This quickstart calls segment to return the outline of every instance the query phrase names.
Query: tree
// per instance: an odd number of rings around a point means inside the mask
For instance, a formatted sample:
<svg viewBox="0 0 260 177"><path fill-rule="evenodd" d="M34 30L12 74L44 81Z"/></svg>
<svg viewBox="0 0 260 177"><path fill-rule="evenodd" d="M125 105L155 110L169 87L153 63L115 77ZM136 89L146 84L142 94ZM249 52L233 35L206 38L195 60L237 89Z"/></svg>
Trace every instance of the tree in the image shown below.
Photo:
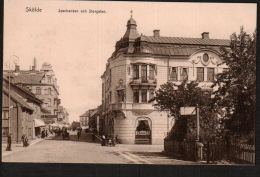
<svg viewBox="0 0 260 177"><path fill-rule="evenodd" d="M246 33L242 26L238 36L235 32L231 37L231 41L230 48L221 47L221 57L226 64L229 68L229 70L217 75L217 78L213 86L218 85L218 90L214 93L215 95L214 101L220 108L224 110L225 114L222 121L224 128L228 131L231 136L233 141L237 141L249 143L254 143L255 126L256 104L256 36L256 32L251 36Z"/></svg>
<svg viewBox="0 0 260 177"><path fill-rule="evenodd" d="M198 88L198 84L195 80L189 83L185 79L179 86L171 82L168 82L160 86L159 90L157 91L154 99L156 102L155 107L162 111L169 110L169 114L175 118L175 124L169 134L167 138L176 140L181 142L185 139L189 141L196 141L196 116L180 116L180 107L192 107L199 106L200 110L200 123L201 133L200 139L202 142L211 141L216 135L218 127L217 114L216 108L212 101L210 94L206 94L199 86Z"/></svg>

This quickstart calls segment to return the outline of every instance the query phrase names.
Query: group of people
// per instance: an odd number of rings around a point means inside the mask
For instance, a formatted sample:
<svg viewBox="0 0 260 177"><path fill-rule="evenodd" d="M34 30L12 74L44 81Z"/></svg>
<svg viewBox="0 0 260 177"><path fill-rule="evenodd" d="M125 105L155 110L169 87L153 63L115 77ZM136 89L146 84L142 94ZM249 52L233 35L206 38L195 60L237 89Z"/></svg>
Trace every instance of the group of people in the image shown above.
<svg viewBox="0 0 260 177"><path fill-rule="evenodd" d="M101 139L101 146L114 146L118 144L119 144L119 140L117 134L114 138L114 136L108 136L105 134L104 133L101 137L102 141Z"/></svg>
<svg viewBox="0 0 260 177"><path fill-rule="evenodd" d="M69 132L68 134L66 127L64 130L63 128L62 134L61 132L63 139L68 138L69 138Z"/></svg>
<svg viewBox="0 0 260 177"><path fill-rule="evenodd" d="M41 133L41 138L49 137L48 136L48 131L43 129Z"/></svg>
<svg viewBox="0 0 260 177"><path fill-rule="evenodd" d="M11 137L12 133L9 133L7 137L7 146L6 151L12 151L11 147L12 143L12 138ZM25 147L29 146L29 144L27 136L24 134L23 134L21 138L23 145L23 147Z"/></svg>

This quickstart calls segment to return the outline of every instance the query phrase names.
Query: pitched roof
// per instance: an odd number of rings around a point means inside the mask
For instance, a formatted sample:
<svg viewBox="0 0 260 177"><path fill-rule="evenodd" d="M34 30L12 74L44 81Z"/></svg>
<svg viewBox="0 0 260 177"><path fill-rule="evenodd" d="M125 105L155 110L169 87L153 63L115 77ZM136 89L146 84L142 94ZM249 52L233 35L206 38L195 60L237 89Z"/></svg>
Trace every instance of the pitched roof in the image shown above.
<svg viewBox="0 0 260 177"><path fill-rule="evenodd" d="M27 83L36 84L40 84L42 79L44 75L45 74L40 73L42 74L20 74L17 76L13 77L13 78L12 82L15 83ZM7 77L7 74L4 74L5 77Z"/></svg>
<svg viewBox="0 0 260 177"><path fill-rule="evenodd" d="M22 105L22 107L24 107L32 111L34 111L34 109L30 106L20 97L13 91L11 89L10 93L10 97ZM8 89L7 89L3 87L4 88L2 88L4 93L8 94L9 93Z"/></svg>
<svg viewBox="0 0 260 177"><path fill-rule="evenodd" d="M175 37L162 37L146 36L142 36L142 40L145 40L150 43L156 43L163 44L161 43L168 44L181 44L198 45L206 45L223 46L229 46L230 44L230 40L222 39L211 39L193 38Z"/></svg>
<svg viewBox="0 0 260 177"><path fill-rule="evenodd" d="M80 116L78 117L87 117L88 115L88 111L86 112Z"/></svg>

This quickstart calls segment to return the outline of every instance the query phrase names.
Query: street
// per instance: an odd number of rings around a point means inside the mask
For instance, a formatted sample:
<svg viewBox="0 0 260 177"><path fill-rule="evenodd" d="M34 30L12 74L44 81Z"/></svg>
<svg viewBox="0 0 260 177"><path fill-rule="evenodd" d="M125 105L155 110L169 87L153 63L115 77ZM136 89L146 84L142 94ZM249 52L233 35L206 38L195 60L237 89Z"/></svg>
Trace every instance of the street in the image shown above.
<svg viewBox="0 0 260 177"><path fill-rule="evenodd" d="M70 132L70 140L62 140L62 137L49 138L34 144L26 148L20 147L20 149L7 156L3 156L2 161L5 162L14 162L55 163L98 163L121 164L160 164L191 165L197 164L199 163L179 160L174 159L167 157L162 153L163 145L126 145L120 144L119 146L113 147L102 146L98 143L94 143L90 142L91 135L83 134L80 141L77 141L75 132Z"/></svg>

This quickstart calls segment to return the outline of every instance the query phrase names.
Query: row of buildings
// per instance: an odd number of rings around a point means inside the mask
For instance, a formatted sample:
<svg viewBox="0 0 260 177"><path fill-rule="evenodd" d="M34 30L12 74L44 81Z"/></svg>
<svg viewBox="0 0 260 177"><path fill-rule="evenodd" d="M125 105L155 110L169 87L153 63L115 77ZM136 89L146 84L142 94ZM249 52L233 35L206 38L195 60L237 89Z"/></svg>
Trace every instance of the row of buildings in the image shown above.
<svg viewBox="0 0 260 177"><path fill-rule="evenodd" d="M69 124L69 115L66 109L61 105L61 101L59 98L59 88L57 84L57 80L50 64L46 62L42 64L42 68L37 71L36 59L34 59L34 65L28 70L21 70L17 63L14 70L4 70L3 75L2 107L2 139L5 140L8 134L12 132L12 140L16 141L18 142L21 138L22 134L26 134L29 139L39 136L43 129L49 130L55 128L64 126Z"/></svg>
<svg viewBox="0 0 260 177"><path fill-rule="evenodd" d="M220 47L227 47L231 44L229 40L217 39L210 39L209 32L203 32L200 38L166 37L161 36L160 30L153 30L153 36L140 35L137 29L137 22L131 17L127 22L127 30L123 36L115 45L115 50L110 58L107 60L106 69L101 77L102 81L102 104L99 108L99 116L95 118L96 126L97 130L112 136L117 136L122 143L131 144L162 144L165 137L174 124L174 117L170 117L166 111L160 111L155 108L150 100L154 97L155 91L163 84L167 82L173 82L179 85L185 78L189 81L199 81L199 86L207 92L212 90L211 86L216 74L224 71L228 69L220 57ZM82 115L82 125L90 124L91 114L88 112Z"/></svg>

